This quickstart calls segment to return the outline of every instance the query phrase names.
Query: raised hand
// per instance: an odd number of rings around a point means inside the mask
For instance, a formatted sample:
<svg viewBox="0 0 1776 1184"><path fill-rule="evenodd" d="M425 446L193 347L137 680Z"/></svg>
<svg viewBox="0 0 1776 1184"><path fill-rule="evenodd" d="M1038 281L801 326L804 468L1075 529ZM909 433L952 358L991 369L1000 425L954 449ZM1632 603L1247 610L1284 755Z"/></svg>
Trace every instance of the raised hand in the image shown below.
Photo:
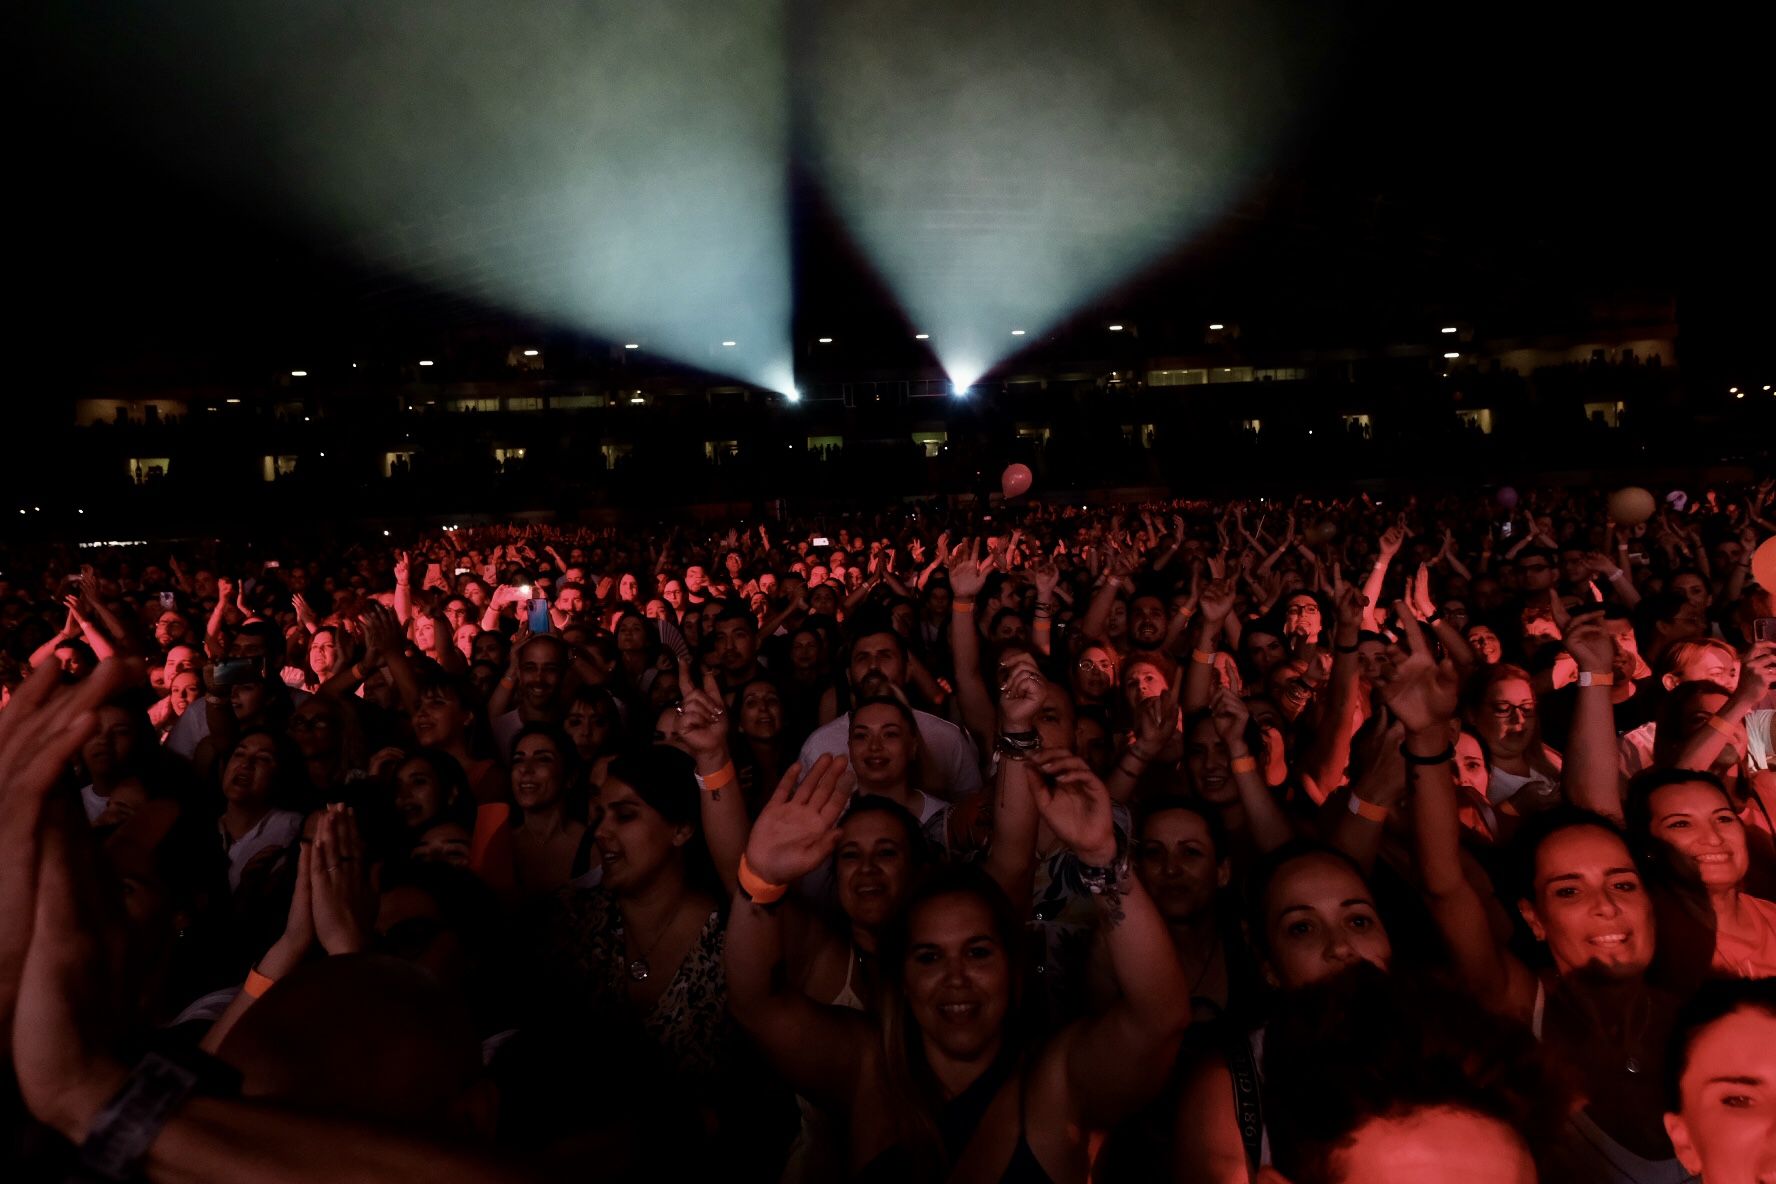
<svg viewBox="0 0 1776 1184"><path fill-rule="evenodd" d="M318 628L318 621L311 607L301 593L294 593L292 597L292 607L300 624L308 631L312 633Z"/></svg>
<svg viewBox="0 0 1776 1184"><path fill-rule="evenodd" d="M720 686L713 672L705 672L701 687L694 681L689 663L681 660L679 664L679 683L682 699L678 708L680 733L688 748L701 764L706 761L719 766L727 761L727 740L729 727Z"/></svg>
<svg viewBox="0 0 1776 1184"><path fill-rule="evenodd" d="M1740 678L1734 696L1747 704L1755 704L1762 701L1764 695L1772 685L1776 685L1776 642L1758 642L1742 660Z"/></svg>
<svg viewBox="0 0 1776 1184"><path fill-rule="evenodd" d="M315 935L329 955L359 952L368 946L379 899L370 884L361 838L352 808L335 802L327 807L316 828L309 870L309 883Z"/></svg>
<svg viewBox="0 0 1776 1184"><path fill-rule="evenodd" d="M1364 612L1368 603L1366 596L1360 587L1344 582L1341 577L1334 580L1334 596L1337 619L1340 626L1346 626L1355 630L1361 630L1364 619Z"/></svg>
<svg viewBox="0 0 1776 1184"><path fill-rule="evenodd" d="M110 696L143 678L141 663L114 658L100 663L86 679L71 685L61 684L59 666L48 662L34 669L0 709L0 852L0 986L0 1031L6 1030L30 936L37 869L39 825L47 798L76 752L96 726L95 709Z"/></svg>
<svg viewBox="0 0 1776 1184"><path fill-rule="evenodd" d="M1584 617L1569 626L1564 632L1563 638L1566 649L1582 672L1601 673L1609 672L1613 667L1615 656L1615 643L1599 617L1594 615Z"/></svg>
<svg viewBox="0 0 1776 1184"><path fill-rule="evenodd" d="M236 583L233 579L226 577L217 577L216 586L219 603L225 604L234 600L236 593Z"/></svg>
<svg viewBox="0 0 1776 1184"><path fill-rule="evenodd" d="M364 666L371 667L386 659L387 655L400 650L403 644L399 622L394 612L379 602L372 602L359 618L360 628L366 647L366 652L363 662Z"/></svg>
<svg viewBox="0 0 1776 1184"><path fill-rule="evenodd" d="M1401 548L1406 538L1405 514L1400 514L1396 520L1381 536L1378 545L1379 554L1382 560L1391 561Z"/></svg>
<svg viewBox="0 0 1776 1184"><path fill-rule="evenodd" d="M1430 574L1428 565L1421 564L1408 586L1406 602L1414 616L1420 621L1428 623L1437 610L1429 591L1430 583Z"/></svg>
<svg viewBox="0 0 1776 1184"><path fill-rule="evenodd" d="M1396 602L1396 612L1410 642L1410 650L1405 656L1396 658L1391 673L1381 684L1382 695L1389 707L1408 729L1415 732L1428 730L1445 725L1455 717L1459 694L1459 679L1452 663L1446 657L1440 662L1434 658L1424 629L1403 602Z"/></svg>
<svg viewBox="0 0 1776 1184"><path fill-rule="evenodd" d="M1235 586L1232 581L1216 579L1204 587L1201 593L1198 608L1199 615L1206 627L1217 627L1223 623L1232 610L1235 598Z"/></svg>
<svg viewBox="0 0 1776 1184"><path fill-rule="evenodd" d="M1406 762L1402 752L1406 726L1398 719L1388 720L1384 710L1353 744L1351 764L1352 792L1365 801L1387 806L1395 805L1406 789Z"/></svg>
<svg viewBox="0 0 1776 1184"><path fill-rule="evenodd" d="M849 802L849 793L840 786L845 782L846 758L822 754L803 778L803 767L799 762L790 766L751 828L745 853L746 863L754 873L773 884L790 884L814 870L832 854L841 836L835 825Z"/></svg>
<svg viewBox="0 0 1776 1184"><path fill-rule="evenodd" d="M1243 699L1229 687L1222 685L1215 689L1210 699L1211 723L1214 729L1228 747L1232 756L1244 755L1247 751L1246 732L1250 717L1249 710Z"/></svg>
<svg viewBox="0 0 1776 1184"><path fill-rule="evenodd" d="M952 593L956 598L971 599L977 596L984 584L991 566L980 561L980 539L962 541L951 553L947 562Z"/></svg>
<svg viewBox="0 0 1776 1184"><path fill-rule="evenodd" d="M1564 635L1570 626L1571 618L1557 587L1550 587L1549 592L1551 615L1560 633Z"/></svg>
<svg viewBox="0 0 1776 1184"><path fill-rule="evenodd" d="M1182 679L1178 679L1160 695L1143 700L1136 709L1134 747L1138 758L1149 761L1157 758L1176 736L1179 722L1178 697Z"/></svg>
<svg viewBox="0 0 1776 1184"><path fill-rule="evenodd" d="M1070 849L1081 862L1089 866L1108 866L1114 862L1118 853L1109 792L1083 759L1061 750L1045 751L1037 753L1031 762L1042 776L1031 779L1032 796L1038 812L1058 839Z"/></svg>
<svg viewBox="0 0 1776 1184"><path fill-rule="evenodd" d="M30 911L16 920L29 936L21 967L8 967L8 989L16 982L16 1010L10 1026L12 1060L22 1099L32 1115L78 1144L94 1118L127 1077L127 1070L109 1054L109 1027L118 1013L116 966L107 954L120 948L118 929L105 910L92 851L76 811L60 801L45 809L38 850L31 850L25 880L34 882L34 896L19 902ZM17 848L8 857L17 862Z"/></svg>
<svg viewBox="0 0 1776 1184"><path fill-rule="evenodd" d="M1046 681L1028 655L1020 655L1019 659L1012 667L1006 681L1002 686L998 705L999 725L1003 732L1020 733L1033 730L1035 719L1047 690Z"/></svg>

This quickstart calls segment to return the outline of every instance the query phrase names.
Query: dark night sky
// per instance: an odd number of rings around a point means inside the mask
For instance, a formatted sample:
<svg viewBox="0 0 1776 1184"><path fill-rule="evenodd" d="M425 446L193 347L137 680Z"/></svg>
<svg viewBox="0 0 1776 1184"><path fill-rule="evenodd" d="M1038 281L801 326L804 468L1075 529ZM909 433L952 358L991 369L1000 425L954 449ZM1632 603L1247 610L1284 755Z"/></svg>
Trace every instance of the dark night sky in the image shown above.
<svg viewBox="0 0 1776 1184"><path fill-rule="evenodd" d="M1727 25L1641 24L1616 11L1598 28L1561 5L1351 5L1339 58L1324 98L1302 113L1272 169L1219 224L1137 278L1102 307L1139 316L1145 309L1231 306L1310 336L1386 330L1435 309L1473 308L1501 323L1554 321L1592 295L1662 291L1678 296L1687 336L1724 356L1758 352L1771 308L1769 190L1757 167L1770 145L1764 40ZM34 376L224 373L261 367L294 344L414 339L493 314L365 272L338 241L315 237L265 199L266 164L251 141L236 144L232 175L195 174L166 145L205 130L203 77L169 83L148 16L125 28L94 6L50 5L25 16L21 165L14 170L18 243ZM893 310L815 188L798 183L798 306L846 309L840 324L861 336L901 334Z"/></svg>

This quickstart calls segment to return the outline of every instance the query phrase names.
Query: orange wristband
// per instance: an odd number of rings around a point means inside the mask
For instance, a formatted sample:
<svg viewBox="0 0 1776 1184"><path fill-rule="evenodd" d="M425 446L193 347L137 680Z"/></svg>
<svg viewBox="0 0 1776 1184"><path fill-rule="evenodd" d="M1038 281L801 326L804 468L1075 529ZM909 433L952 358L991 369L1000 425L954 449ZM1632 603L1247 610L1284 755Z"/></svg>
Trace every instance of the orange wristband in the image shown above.
<svg viewBox="0 0 1776 1184"><path fill-rule="evenodd" d="M740 858L737 877L740 889L752 903L762 906L767 906L780 900L788 890L786 885L774 884L763 880L749 865L743 852Z"/></svg>
<svg viewBox="0 0 1776 1184"><path fill-rule="evenodd" d="M1216 659L1216 651L1193 650L1191 656L1193 662L1204 665L1213 665Z"/></svg>
<svg viewBox="0 0 1776 1184"><path fill-rule="evenodd" d="M952 602L952 611L959 612L972 612L975 606L975 599L954 598Z"/></svg>
<svg viewBox="0 0 1776 1184"><path fill-rule="evenodd" d="M1230 766L1232 772L1237 775L1255 772L1258 766L1255 758L1250 755L1246 755L1232 759Z"/></svg>
<svg viewBox="0 0 1776 1184"><path fill-rule="evenodd" d="M1725 722L1715 715L1709 715L1704 721L1706 725L1722 735L1732 739L1736 739L1736 733L1732 725Z"/></svg>
<svg viewBox="0 0 1776 1184"><path fill-rule="evenodd" d="M1348 807L1351 813L1370 821L1380 823L1386 821L1389 815L1389 811L1380 805L1362 799L1353 793L1348 797Z"/></svg>
<svg viewBox="0 0 1776 1184"><path fill-rule="evenodd" d="M250 969L241 990L248 998L258 1000L276 981L259 972L256 967Z"/></svg>
<svg viewBox="0 0 1776 1184"><path fill-rule="evenodd" d="M720 769L706 778L698 774L696 778L699 788L706 792L715 792L725 788L737 780L737 772L733 763L729 761Z"/></svg>

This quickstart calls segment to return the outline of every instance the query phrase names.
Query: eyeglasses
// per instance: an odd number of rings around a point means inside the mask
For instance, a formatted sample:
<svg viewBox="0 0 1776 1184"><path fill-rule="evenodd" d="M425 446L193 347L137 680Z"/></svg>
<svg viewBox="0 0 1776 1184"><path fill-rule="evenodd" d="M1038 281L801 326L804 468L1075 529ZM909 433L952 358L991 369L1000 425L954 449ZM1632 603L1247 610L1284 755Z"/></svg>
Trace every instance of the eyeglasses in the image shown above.
<svg viewBox="0 0 1776 1184"><path fill-rule="evenodd" d="M1502 721L1521 716L1525 719L1536 718L1537 710L1534 704L1526 704L1504 703L1490 704L1491 713L1498 719Z"/></svg>

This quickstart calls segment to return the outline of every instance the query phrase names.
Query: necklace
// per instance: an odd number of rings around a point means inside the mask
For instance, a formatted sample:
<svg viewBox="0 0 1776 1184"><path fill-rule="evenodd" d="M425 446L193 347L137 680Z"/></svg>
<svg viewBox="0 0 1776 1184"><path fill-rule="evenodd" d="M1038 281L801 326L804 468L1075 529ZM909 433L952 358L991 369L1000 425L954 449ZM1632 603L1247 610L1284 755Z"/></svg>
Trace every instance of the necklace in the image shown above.
<svg viewBox="0 0 1776 1184"><path fill-rule="evenodd" d="M652 972L647 958L670 931L679 911L676 907L663 924L660 931L646 947L634 958L626 961L626 970L631 980L638 982L646 981ZM628 943L626 930L619 921L618 936L627 951Z"/></svg>

